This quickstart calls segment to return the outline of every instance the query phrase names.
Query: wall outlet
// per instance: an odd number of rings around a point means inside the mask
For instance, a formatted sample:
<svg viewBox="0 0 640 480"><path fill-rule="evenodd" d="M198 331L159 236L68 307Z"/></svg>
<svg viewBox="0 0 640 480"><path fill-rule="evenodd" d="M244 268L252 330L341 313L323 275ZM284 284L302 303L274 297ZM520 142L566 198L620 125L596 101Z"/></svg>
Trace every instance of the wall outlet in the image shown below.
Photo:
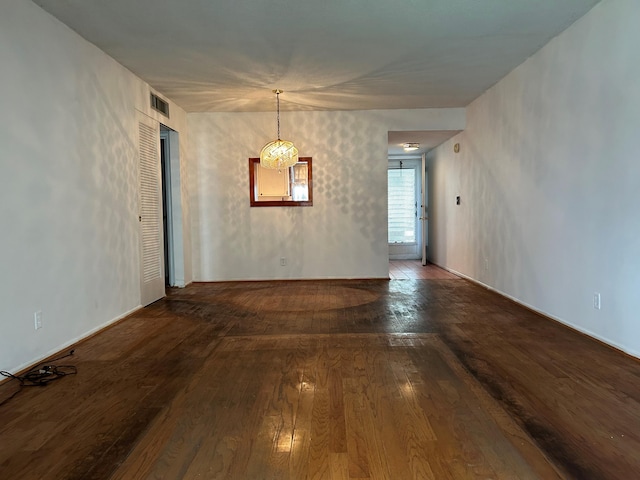
<svg viewBox="0 0 640 480"><path fill-rule="evenodd" d="M601 308L601 294L597 292L595 292L593 298L593 305L594 309L596 309L600 310Z"/></svg>
<svg viewBox="0 0 640 480"><path fill-rule="evenodd" d="M34 326L35 330L42 328L42 311L36 311L34 314Z"/></svg>
<svg viewBox="0 0 640 480"><path fill-rule="evenodd" d="M282 266L286 266L287 262L286 258L285 257L281 257L280 260L280 265Z"/></svg>

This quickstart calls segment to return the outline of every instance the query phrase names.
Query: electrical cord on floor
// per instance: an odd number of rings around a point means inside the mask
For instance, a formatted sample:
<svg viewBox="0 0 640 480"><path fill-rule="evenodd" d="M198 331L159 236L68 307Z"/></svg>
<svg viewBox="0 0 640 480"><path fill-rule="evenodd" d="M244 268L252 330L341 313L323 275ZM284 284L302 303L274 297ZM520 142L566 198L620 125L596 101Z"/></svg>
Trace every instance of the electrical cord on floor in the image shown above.
<svg viewBox="0 0 640 480"><path fill-rule="evenodd" d="M18 389L10 396L0 402L0 407L2 406L22 391L23 387L38 387L47 386L48 384L65 376L77 374L77 368L72 365L55 365L51 363L73 355L75 350L72 350L67 354L44 362L20 376L4 371L0 371L0 375L18 381L19 385Z"/></svg>

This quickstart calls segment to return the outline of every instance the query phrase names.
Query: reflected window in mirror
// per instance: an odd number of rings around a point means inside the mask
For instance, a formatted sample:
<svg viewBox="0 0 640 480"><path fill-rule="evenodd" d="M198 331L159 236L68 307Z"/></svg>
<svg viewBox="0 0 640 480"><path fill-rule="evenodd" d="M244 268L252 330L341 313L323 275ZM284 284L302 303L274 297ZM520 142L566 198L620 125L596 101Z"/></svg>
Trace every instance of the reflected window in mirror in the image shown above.
<svg viewBox="0 0 640 480"><path fill-rule="evenodd" d="M280 169L268 169L261 166L259 158L249 158L250 206L312 206L312 157L300 157L297 163L291 167Z"/></svg>

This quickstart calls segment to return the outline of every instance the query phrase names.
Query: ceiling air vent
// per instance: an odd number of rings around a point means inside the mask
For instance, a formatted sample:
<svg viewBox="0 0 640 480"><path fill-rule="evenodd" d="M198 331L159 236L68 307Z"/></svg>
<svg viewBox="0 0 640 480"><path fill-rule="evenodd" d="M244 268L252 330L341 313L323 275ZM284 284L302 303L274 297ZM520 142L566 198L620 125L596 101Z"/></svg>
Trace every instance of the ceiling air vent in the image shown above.
<svg viewBox="0 0 640 480"><path fill-rule="evenodd" d="M169 106L168 102L167 102L151 92L151 107L155 110L163 114L164 116L169 117Z"/></svg>

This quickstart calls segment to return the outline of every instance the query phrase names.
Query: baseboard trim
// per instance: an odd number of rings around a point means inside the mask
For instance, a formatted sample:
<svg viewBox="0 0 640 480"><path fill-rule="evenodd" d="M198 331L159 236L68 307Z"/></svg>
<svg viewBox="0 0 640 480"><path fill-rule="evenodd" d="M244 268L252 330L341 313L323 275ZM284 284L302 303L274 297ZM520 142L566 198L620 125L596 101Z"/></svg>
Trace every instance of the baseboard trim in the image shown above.
<svg viewBox="0 0 640 480"><path fill-rule="evenodd" d="M22 364L8 372L14 375L20 375L27 372L32 368L40 364L53 356L58 355L63 351L91 337L123 320L132 314L143 308L140 304L138 306L102 324L73 339L66 342L31 361ZM8 378L9 379L1 379L0 384L12 379Z"/></svg>
<svg viewBox="0 0 640 480"><path fill-rule="evenodd" d="M433 263L437 266L451 273L467 280L486 289L494 292L546 318L557 322L567 327L591 338L603 344L635 359L640 360L640 351L633 350L609 339L577 325L539 309L521 300L465 274L445 266Z"/></svg>

